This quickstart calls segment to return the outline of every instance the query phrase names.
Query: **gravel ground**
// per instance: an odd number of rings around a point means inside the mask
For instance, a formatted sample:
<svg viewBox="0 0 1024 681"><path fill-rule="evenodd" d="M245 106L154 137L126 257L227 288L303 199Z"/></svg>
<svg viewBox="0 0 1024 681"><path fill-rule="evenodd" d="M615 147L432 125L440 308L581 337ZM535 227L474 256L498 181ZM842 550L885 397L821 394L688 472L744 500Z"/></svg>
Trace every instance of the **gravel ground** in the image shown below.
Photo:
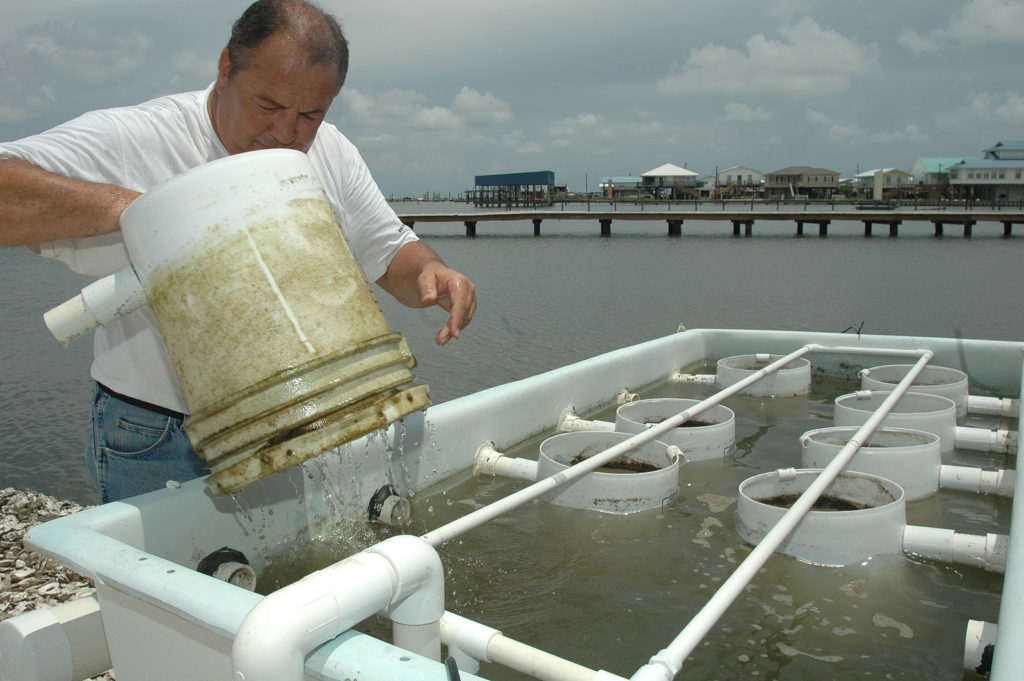
<svg viewBox="0 0 1024 681"><path fill-rule="evenodd" d="M82 510L82 506L35 492L0 488L0 621L37 608L55 605L94 593L93 585L88 579L48 559L25 548L22 542L25 533L36 524ZM108 673L94 678L98 681L114 679L113 673Z"/></svg>

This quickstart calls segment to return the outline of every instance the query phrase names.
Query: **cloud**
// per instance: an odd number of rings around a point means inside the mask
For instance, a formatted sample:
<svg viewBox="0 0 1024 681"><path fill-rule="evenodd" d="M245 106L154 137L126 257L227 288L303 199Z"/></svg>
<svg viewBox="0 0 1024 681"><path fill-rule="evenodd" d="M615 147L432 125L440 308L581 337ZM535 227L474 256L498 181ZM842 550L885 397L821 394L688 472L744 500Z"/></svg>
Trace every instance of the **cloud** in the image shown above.
<svg viewBox="0 0 1024 681"><path fill-rule="evenodd" d="M152 41L137 29L126 30L113 35L94 25L77 22L49 22L27 26L10 42L0 46L0 90L4 93L0 106L0 123L20 123L30 120L59 103L58 92L64 99L73 98L82 88L93 89L118 86L142 69Z"/></svg>
<svg viewBox="0 0 1024 681"><path fill-rule="evenodd" d="M763 5L767 15L779 17L791 17L795 16L800 17L808 16L814 10L815 0L774 0Z"/></svg>
<svg viewBox="0 0 1024 681"><path fill-rule="evenodd" d="M908 142L922 142L927 140L928 136L915 124L908 124L902 130L890 131L883 131L871 133L868 137L869 141L879 143Z"/></svg>
<svg viewBox="0 0 1024 681"><path fill-rule="evenodd" d="M412 127L423 130L453 130L462 128L465 124L465 120L449 108L437 106L415 110L411 118Z"/></svg>
<svg viewBox="0 0 1024 681"><path fill-rule="evenodd" d="M924 34L906 30L900 37L900 43L912 51L919 53L937 51L950 42L954 42L966 45L987 45L998 42L1024 42L1024 33L1020 30L1024 23L1024 0L970 0L951 17L947 26Z"/></svg>
<svg viewBox="0 0 1024 681"><path fill-rule="evenodd" d="M602 122L602 116L591 113L583 113L576 116L565 118L552 122L548 127L547 132L549 136L556 139L559 138L575 136L585 131L597 128Z"/></svg>
<svg viewBox="0 0 1024 681"><path fill-rule="evenodd" d="M735 102L730 102L725 105L723 116L724 120L742 122L751 122L768 121L774 119L774 114L768 110L761 107L753 107L746 104Z"/></svg>
<svg viewBox="0 0 1024 681"><path fill-rule="evenodd" d="M1021 123L1024 119L1024 94L1014 91L991 92L987 91L970 91L962 98L962 102L957 106L951 107L934 115L935 127L948 136L960 134L966 130L971 131L974 144L987 146L999 139L1016 139L1020 137Z"/></svg>
<svg viewBox="0 0 1024 681"><path fill-rule="evenodd" d="M453 103L453 109L465 118L470 125L486 126L511 122L513 117L508 103L498 98L490 92L482 93L467 86L462 88L456 96Z"/></svg>
<svg viewBox="0 0 1024 681"><path fill-rule="evenodd" d="M837 121L820 111L813 109L806 109L806 120L813 126L823 131L829 140L840 142L867 141L877 143L886 143L907 141L914 142L924 141L927 137L916 124L909 124L901 130L870 132L866 131L856 124Z"/></svg>
<svg viewBox="0 0 1024 681"><path fill-rule="evenodd" d="M51 22L46 24L33 26L18 40L20 49L27 60L37 62L42 69L57 70L70 75L78 83L95 87L106 87L120 84L124 79L140 70L152 44L152 39L137 29L127 29L112 33L95 25L78 22Z"/></svg>
<svg viewBox="0 0 1024 681"><path fill-rule="evenodd" d="M216 56L205 52L193 51L178 51L169 60L172 72L170 83L174 86L191 89L204 87L215 79L217 66Z"/></svg>
<svg viewBox="0 0 1024 681"><path fill-rule="evenodd" d="M529 141L516 148L516 152L522 154L540 154L545 152L546 150L538 141Z"/></svg>
<svg viewBox="0 0 1024 681"><path fill-rule="evenodd" d="M46 85L29 85L16 78L12 78L10 72L4 71L0 73L0 91L5 92L5 97L0 102L0 124L11 124L20 123L31 120L40 112L57 101L52 89Z"/></svg>
<svg viewBox="0 0 1024 681"><path fill-rule="evenodd" d="M823 28L810 18L804 18L799 23L781 29L783 40L775 41L760 33L747 40L745 52L727 47L711 44L691 50L685 63L673 65L668 75L657 82L658 91L669 94L700 93L729 93L816 96L840 93L850 88L852 78L878 71L877 47L859 43L831 30Z"/></svg>
<svg viewBox="0 0 1024 681"><path fill-rule="evenodd" d="M489 92L480 92L468 86L462 88L454 97L451 106L428 105L428 99L425 94L411 90L395 89L374 95L348 86L342 90L341 101L346 113L346 125L356 125L378 127L382 125L406 124L417 130L456 130L468 127L486 127L510 122L513 118L509 104Z"/></svg>
<svg viewBox="0 0 1024 681"><path fill-rule="evenodd" d="M1008 92L994 94L989 92L971 93L969 109L973 116L1020 125L1024 120L1024 95L1016 92Z"/></svg>
<svg viewBox="0 0 1024 681"><path fill-rule="evenodd" d="M383 146L385 147L393 145L397 140L396 136L386 133L375 135L367 135L361 136L359 141L361 146Z"/></svg>

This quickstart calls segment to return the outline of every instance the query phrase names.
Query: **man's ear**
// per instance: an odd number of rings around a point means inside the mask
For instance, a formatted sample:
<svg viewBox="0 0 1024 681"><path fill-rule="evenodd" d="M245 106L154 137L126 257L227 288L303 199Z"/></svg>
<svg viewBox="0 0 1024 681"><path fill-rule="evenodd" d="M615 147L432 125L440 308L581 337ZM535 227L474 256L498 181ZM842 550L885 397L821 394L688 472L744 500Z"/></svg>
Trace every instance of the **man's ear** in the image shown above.
<svg viewBox="0 0 1024 681"><path fill-rule="evenodd" d="M228 50L227 48L223 48L220 54L218 64L218 79L223 79L225 80L230 77L232 70L232 65Z"/></svg>

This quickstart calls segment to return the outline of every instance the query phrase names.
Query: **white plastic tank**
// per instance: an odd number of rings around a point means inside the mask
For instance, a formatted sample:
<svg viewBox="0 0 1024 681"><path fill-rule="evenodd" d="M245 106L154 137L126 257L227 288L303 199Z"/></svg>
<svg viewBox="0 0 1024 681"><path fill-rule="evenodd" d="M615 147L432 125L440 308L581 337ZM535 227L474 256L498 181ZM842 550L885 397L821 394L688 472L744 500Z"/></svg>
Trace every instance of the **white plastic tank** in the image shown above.
<svg viewBox="0 0 1024 681"><path fill-rule="evenodd" d="M662 435L661 441L679 447L688 462L726 457L735 450L735 413L723 405L716 405L691 418L680 426ZM635 434L678 414L698 404L699 400L679 398L657 398L636 401L622 405L616 411L615 429L620 432Z"/></svg>
<svg viewBox="0 0 1024 681"><path fill-rule="evenodd" d="M788 363L783 367L741 391L743 394L780 397L802 395L809 393L811 380L811 365L807 359L800 357ZM722 388L728 387L763 369L771 363L779 360L784 356L769 354L727 356L717 361L716 382Z"/></svg>
<svg viewBox="0 0 1024 681"><path fill-rule="evenodd" d="M796 528L780 546L778 551L812 564L832 566L841 566L860 562L874 555L902 553L904 528L906 524L904 492L898 484L890 480L859 472L841 472ZM765 473L746 479L739 488L737 532L742 539L753 545L758 544L801 494L806 491L821 471L817 469L788 470Z"/></svg>
<svg viewBox="0 0 1024 681"><path fill-rule="evenodd" d="M648 510L660 509L674 500L677 494L680 460L664 442L651 441L552 493L546 499L556 505L622 515ZM617 432L579 431L555 435L540 443L538 462L538 479L549 477L628 439L633 435Z"/></svg>
<svg viewBox="0 0 1024 681"><path fill-rule="evenodd" d="M955 449L956 427L956 404L950 398L924 393L906 392L880 424L882 428L889 427L922 430L936 434L940 439L940 446L943 453L951 452ZM836 426L859 426L864 424L889 395L890 391L860 391L836 397L833 420Z"/></svg>
<svg viewBox="0 0 1024 681"><path fill-rule="evenodd" d="M928 365L921 372L914 381L910 390L915 392L938 395L952 399L957 404L957 417L964 417L967 413L969 393L969 382L967 374L958 370L942 366ZM896 364L873 367L860 371L862 389L876 391L892 391L914 366L910 364Z"/></svg>
<svg viewBox="0 0 1024 681"><path fill-rule="evenodd" d="M845 470L872 474L892 480L903 488L908 502L930 496L938 491L941 465L940 437L927 431L893 428L882 428L873 433L859 448ZM805 468L824 468L829 464L856 433L858 427L830 427L807 431L800 438L802 449L802 463Z"/></svg>

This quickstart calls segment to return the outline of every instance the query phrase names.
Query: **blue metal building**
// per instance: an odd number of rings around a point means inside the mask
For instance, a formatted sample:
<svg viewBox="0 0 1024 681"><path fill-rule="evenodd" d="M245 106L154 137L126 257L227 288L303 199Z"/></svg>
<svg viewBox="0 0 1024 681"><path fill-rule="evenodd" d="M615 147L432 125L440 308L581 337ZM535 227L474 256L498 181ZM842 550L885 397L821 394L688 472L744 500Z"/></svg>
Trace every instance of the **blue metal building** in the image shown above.
<svg viewBox="0 0 1024 681"><path fill-rule="evenodd" d="M554 172L549 170L475 176L475 189L467 193L474 205L510 206L526 206L551 205L553 198L553 188L555 183Z"/></svg>

